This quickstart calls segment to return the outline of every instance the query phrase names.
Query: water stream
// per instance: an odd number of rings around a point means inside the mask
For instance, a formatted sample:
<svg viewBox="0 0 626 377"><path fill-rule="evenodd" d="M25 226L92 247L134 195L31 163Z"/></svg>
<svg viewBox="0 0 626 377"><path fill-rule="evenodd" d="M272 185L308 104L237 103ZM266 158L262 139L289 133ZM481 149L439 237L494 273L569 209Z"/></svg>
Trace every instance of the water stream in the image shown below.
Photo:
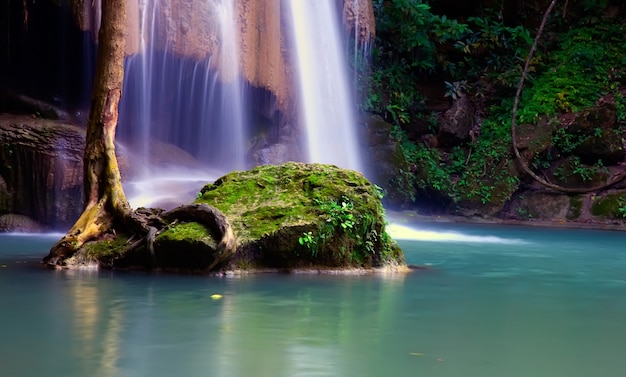
<svg viewBox="0 0 626 377"><path fill-rule="evenodd" d="M409 263L430 265L432 269L404 275L360 276L260 275L231 278L165 275L103 271L47 271L40 268L39 261L60 235L0 235L0 362L2 375L26 377L119 376L269 376L364 376L411 375L445 377L590 377L622 377L626 366L623 351L626 347L626 278L625 233L613 232L492 226L434 225L416 227L406 223L406 232L427 232L427 239L406 235L399 240Z"/></svg>
<svg viewBox="0 0 626 377"><path fill-rule="evenodd" d="M345 168L362 171L355 128L356 124L354 113L355 101L351 94L346 63L348 53L343 51L342 34L339 29L339 18L334 0L319 0L313 1L287 0L291 16L290 23L294 40L300 89L300 99L306 136L309 162L331 163Z"/></svg>

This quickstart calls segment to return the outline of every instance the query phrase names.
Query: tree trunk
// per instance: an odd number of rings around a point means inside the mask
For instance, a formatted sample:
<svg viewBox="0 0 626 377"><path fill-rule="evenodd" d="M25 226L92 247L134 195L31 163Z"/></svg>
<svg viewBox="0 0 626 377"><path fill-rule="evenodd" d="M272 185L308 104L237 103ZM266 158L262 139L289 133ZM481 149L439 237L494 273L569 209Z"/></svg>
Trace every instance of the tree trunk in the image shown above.
<svg viewBox="0 0 626 377"><path fill-rule="evenodd" d="M115 153L114 139L118 118L118 106L122 91L124 72L126 0L108 0L102 2L102 19L99 37L98 58L86 139L84 159L84 172L85 206L82 214L67 234L52 247L44 262L54 265L73 255L87 241L101 237L104 233L112 229L115 219L127 219L132 217L132 211L123 191L119 169Z"/></svg>

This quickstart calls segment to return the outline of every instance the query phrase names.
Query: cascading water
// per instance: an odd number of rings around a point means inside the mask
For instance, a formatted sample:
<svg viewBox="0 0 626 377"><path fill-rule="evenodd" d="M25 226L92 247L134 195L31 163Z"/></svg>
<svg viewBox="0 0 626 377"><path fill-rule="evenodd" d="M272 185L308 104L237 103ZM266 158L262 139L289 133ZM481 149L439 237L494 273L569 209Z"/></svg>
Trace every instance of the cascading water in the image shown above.
<svg viewBox="0 0 626 377"><path fill-rule="evenodd" d="M291 16L291 24L297 57L300 94L300 104L307 141L308 161L334 164L346 168L362 171L355 128L354 104L347 78L348 72L343 51L336 4L335 0L286 0Z"/></svg>
<svg viewBox="0 0 626 377"><path fill-rule="evenodd" d="M140 52L127 58L124 91L120 108L119 138L129 141L136 175L126 186L132 205L150 205L156 200L165 201L168 196L179 197L184 186L173 182L188 181L197 189L198 183L210 181L226 171L244 168L245 122L245 109L244 90L238 69L238 60L234 0L202 0L207 13L217 14L219 22L220 44L219 57L221 70L216 70L212 64L213 57L194 59L180 56L172 50L170 33L173 23L181 21L168 19L172 5L170 1L146 0L140 2ZM164 143L175 144L198 161L191 161L190 156L173 157L172 148L163 149ZM144 189L150 180L149 189Z"/></svg>
<svg viewBox="0 0 626 377"><path fill-rule="evenodd" d="M140 27L141 43L140 52L127 59L124 93L120 107L120 137L134 141L134 147L147 167L159 151L154 146L154 139L177 145L209 166L224 171L243 167L244 117L243 89L237 68L237 57L236 28L233 9L235 0L212 1L208 0L202 2L205 7L214 7L210 11L219 15L222 66L226 72L219 72L212 68L211 58L193 59L182 57L171 49L171 24L181 21L168 19L165 10L173 7L169 1L152 0L140 2Z"/></svg>
<svg viewBox="0 0 626 377"><path fill-rule="evenodd" d="M214 72L211 68L214 57L210 57L203 69L199 70L195 66L191 81L191 86L187 98L177 98L182 107L186 101L185 116L199 115L197 120L191 120L198 125L192 128L188 134L183 148L190 151L203 163L210 165L223 172L234 169L242 169L246 168L245 157L245 147L247 136L245 113L245 86L239 72L239 60L235 6L235 0L205 0L205 6L214 8L219 26L219 70ZM199 102L187 100L198 96Z"/></svg>
<svg viewBox="0 0 626 377"><path fill-rule="evenodd" d="M263 24L247 25L256 22L268 22L256 19L241 21L242 13L249 6L236 0L195 0L186 5L195 7L191 14L179 11L186 3L171 0L139 0L140 51L127 58L124 91L120 108L119 140L127 141L134 156L132 165L136 178L125 184L132 205L152 205L155 199L163 201L169 194L180 195L172 182L191 179L196 191L198 181L207 182L228 171L249 167L251 136L263 121L250 122L256 108L268 108L272 106L253 104L252 85L242 79L242 67L239 49L242 43L271 43L294 52L294 71L298 72L298 84L290 83L300 89L297 103L293 103L299 110L298 121L306 132L301 139L306 139L300 145L308 154L302 158L309 162L331 163L342 167L363 171L355 129L354 103L347 66L339 8L340 0L278 0L284 12L277 16L280 24L289 24L292 28L285 28L276 40L247 40L238 33L244 28L264 28ZM186 54L179 40L195 33L197 22L220 25L218 27L208 26L207 46L213 47L203 58L194 53ZM165 144L174 144L192 155L177 161L167 158L174 154ZM198 21L198 14L209 15L210 21ZM160 186L154 182L156 177L163 182Z"/></svg>
<svg viewBox="0 0 626 377"><path fill-rule="evenodd" d="M245 146L247 138L243 115L244 102L241 76L239 72L239 59L237 35L237 26L235 20L234 0L223 0L217 4L220 23L221 39L221 69L220 73L224 92L221 98L222 125L221 129L226 131L222 137L223 143L231 147L222 149L219 161L222 166L229 166L235 169L243 169L245 165Z"/></svg>

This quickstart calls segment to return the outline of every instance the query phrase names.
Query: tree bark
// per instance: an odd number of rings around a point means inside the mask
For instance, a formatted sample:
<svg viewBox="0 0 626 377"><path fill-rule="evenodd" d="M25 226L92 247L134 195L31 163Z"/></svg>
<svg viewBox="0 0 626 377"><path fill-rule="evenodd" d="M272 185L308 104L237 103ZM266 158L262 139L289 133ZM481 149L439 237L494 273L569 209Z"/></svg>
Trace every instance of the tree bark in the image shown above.
<svg viewBox="0 0 626 377"><path fill-rule="evenodd" d="M83 212L72 228L51 249L44 262L55 264L71 256L87 241L98 238L113 227L114 219L127 219L132 217L132 211L123 191L114 145L116 127L118 120L118 107L122 92L124 73L126 6L126 0L108 0L102 2L102 19L99 37L98 57L87 132L84 159L84 175L85 203Z"/></svg>

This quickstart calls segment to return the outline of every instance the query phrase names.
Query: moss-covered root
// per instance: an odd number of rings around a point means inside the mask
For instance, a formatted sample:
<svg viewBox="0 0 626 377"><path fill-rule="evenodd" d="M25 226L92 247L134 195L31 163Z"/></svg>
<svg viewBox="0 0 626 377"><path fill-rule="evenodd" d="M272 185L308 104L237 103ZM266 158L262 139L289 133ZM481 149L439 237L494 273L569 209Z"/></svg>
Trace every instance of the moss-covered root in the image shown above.
<svg viewBox="0 0 626 377"><path fill-rule="evenodd" d="M235 235L230 224L224 215L216 208L207 204L191 204L180 206L162 214L161 218L168 222L172 222L176 220L197 222L206 226L212 234L219 242L216 248L215 258L211 265L206 268L210 271L214 266L225 261L236 253L237 244Z"/></svg>

